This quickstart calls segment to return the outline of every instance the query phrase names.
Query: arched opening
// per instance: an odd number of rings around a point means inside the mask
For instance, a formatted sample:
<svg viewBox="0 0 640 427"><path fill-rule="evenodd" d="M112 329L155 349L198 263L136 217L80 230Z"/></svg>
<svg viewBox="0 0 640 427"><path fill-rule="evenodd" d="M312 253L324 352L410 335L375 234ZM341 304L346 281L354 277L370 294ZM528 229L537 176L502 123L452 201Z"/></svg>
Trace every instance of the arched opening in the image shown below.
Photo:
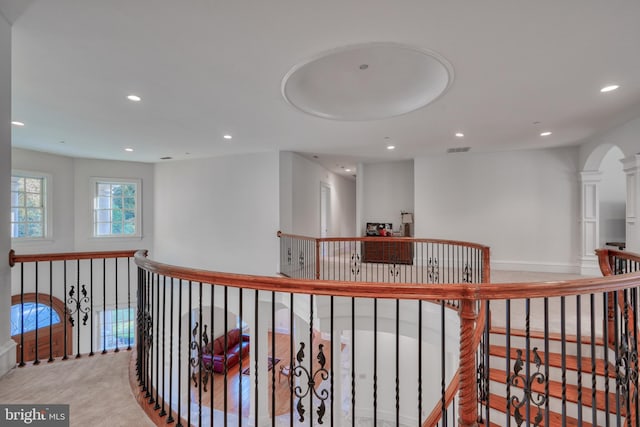
<svg viewBox="0 0 640 427"><path fill-rule="evenodd" d="M599 196L599 226L600 232L599 245L602 247L607 245L611 246L620 247L624 247L625 237L626 187L624 170L621 161L624 157L623 153L617 146L613 146L608 151L601 161L599 169L601 176Z"/></svg>

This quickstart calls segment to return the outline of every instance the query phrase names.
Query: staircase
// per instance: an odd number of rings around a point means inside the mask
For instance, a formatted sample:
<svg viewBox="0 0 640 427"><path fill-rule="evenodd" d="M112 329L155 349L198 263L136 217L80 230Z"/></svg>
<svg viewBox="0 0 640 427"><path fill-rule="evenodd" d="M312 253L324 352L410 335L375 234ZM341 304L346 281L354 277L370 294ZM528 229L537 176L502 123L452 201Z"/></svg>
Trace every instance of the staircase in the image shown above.
<svg viewBox="0 0 640 427"><path fill-rule="evenodd" d="M579 346L575 336L566 336L563 344L560 334L549 334L547 348L543 332L529 332L529 373L526 367L526 331L511 329L509 348L507 350L507 335L504 329L493 327L490 332L488 383L488 405L483 405L482 412L483 422L487 425L487 417L492 425L509 425L518 426L526 422L527 406L531 425L540 426L595 426L624 425L626 402L616 400L616 382L615 357L610 350L608 354L601 339L592 344L589 337L582 337ZM525 397L525 383L528 374L531 392L529 398Z"/></svg>

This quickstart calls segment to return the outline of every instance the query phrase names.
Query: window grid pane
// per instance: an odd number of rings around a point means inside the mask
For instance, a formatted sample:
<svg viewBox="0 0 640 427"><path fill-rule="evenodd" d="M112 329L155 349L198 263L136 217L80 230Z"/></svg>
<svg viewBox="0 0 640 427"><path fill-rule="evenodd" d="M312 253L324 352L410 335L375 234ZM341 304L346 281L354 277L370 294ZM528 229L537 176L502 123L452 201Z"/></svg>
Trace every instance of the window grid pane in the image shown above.
<svg viewBox="0 0 640 427"><path fill-rule="evenodd" d="M11 238L43 238L45 235L45 221L46 217L45 212L45 178L34 176L27 177L21 176L12 176L11 181Z"/></svg>
<svg viewBox="0 0 640 427"><path fill-rule="evenodd" d="M136 201L137 185L134 183L97 182L95 190L94 215L94 236L123 236L136 234Z"/></svg>

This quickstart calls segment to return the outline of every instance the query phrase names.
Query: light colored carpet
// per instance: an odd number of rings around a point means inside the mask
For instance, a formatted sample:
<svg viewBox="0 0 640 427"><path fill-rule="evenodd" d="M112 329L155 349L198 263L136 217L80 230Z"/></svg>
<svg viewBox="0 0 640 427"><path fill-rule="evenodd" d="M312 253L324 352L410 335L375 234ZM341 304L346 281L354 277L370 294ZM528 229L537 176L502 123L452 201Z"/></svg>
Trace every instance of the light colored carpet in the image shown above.
<svg viewBox="0 0 640 427"><path fill-rule="evenodd" d="M91 426L117 426L125 427L154 425L135 400L129 384L129 367L131 352L122 351L118 353L100 354L91 357L85 356L79 359L72 358L66 361L58 360L54 362L14 369L0 379L0 402L4 404L70 404L70 426L82 427Z"/></svg>

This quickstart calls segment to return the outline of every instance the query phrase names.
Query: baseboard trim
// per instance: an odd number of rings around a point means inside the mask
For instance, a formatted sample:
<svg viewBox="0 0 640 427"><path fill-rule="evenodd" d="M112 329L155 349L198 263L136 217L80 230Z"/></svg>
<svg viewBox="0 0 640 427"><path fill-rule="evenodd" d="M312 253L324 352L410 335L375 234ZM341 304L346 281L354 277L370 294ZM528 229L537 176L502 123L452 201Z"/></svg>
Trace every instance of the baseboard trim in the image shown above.
<svg viewBox="0 0 640 427"><path fill-rule="evenodd" d="M7 341L0 346L0 378L16 366L16 343L12 338Z"/></svg>
<svg viewBox="0 0 640 427"><path fill-rule="evenodd" d="M491 268L495 270L512 271L520 271L541 272L556 273L577 274L581 273L579 264L565 263L533 262L522 261L491 260Z"/></svg>

